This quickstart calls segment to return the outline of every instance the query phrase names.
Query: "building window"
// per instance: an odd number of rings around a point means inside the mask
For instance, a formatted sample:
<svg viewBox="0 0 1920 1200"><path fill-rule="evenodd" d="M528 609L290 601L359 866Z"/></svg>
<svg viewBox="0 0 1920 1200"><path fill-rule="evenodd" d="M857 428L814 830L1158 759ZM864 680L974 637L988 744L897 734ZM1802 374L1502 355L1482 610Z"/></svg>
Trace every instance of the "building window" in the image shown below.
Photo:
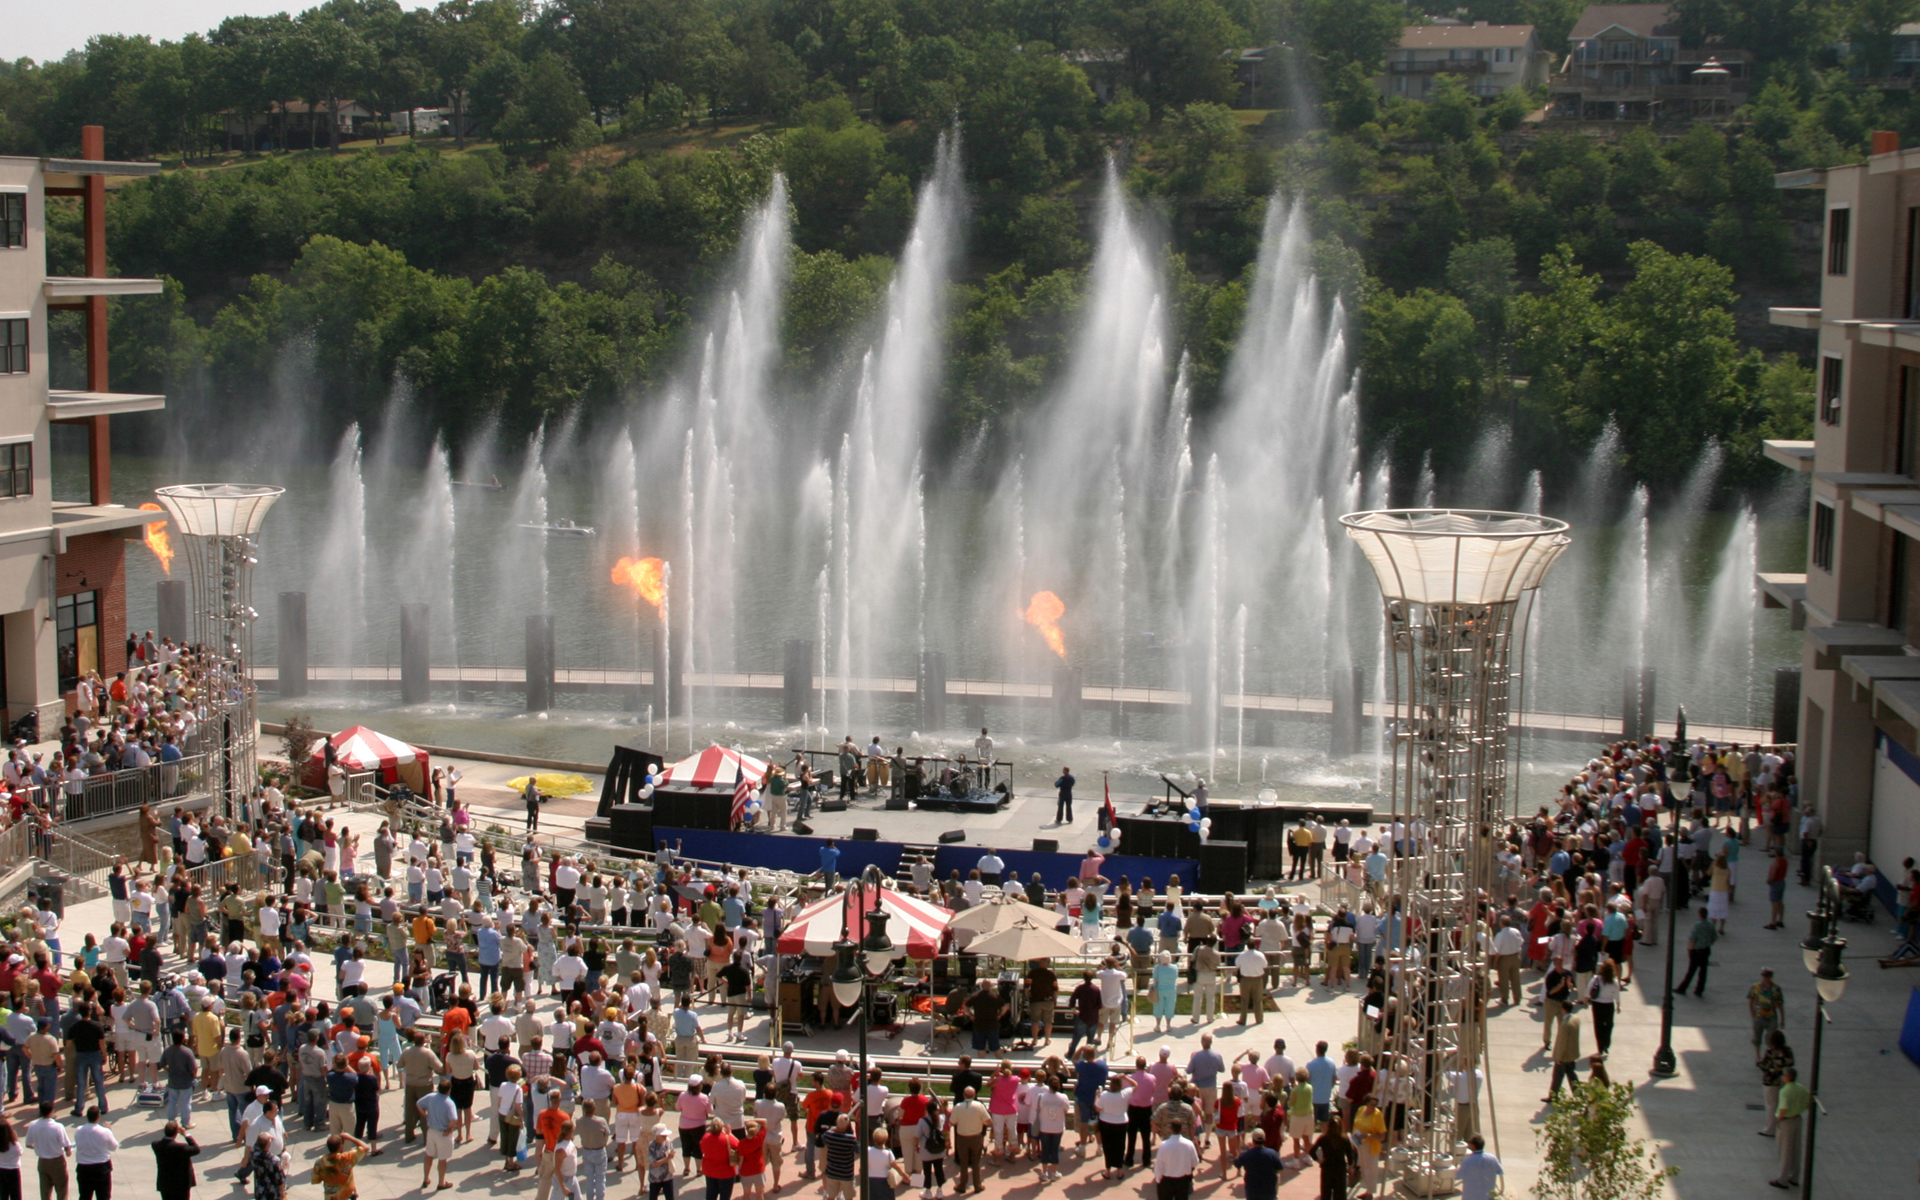
<svg viewBox="0 0 1920 1200"><path fill-rule="evenodd" d="M0 498L27 497L33 495L32 444L29 440L15 443L0 445Z"/></svg>
<svg viewBox="0 0 1920 1200"><path fill-rule="evenodd" d="M1820 389L1820 416L1823 423L1836 426L1841 420L1844 373L1844 360L1836 356L1825 356L1822 361Z"/></svg>
<svg viewBox="0 0 1920 1200"><path fill-rule="evenodd" d="M1836 517L1835 510L1831 505L1817 501L1813 505L1813 518L1811 562L1816 569L1832 572Z"/></svg>
<svg viewBox="0 0 1920 1200"><path fill-rule="evenodd" d="M1909 539L1898 533L1891 533L1892 544L1889 562L1890 573L1887 606L1887 628L1901 630L1906 628L1908 580L1908 555Z"/></svg>
<svg viewBox="0 0 1920 1200"><path fill-rule="evenodd" d="M57 598L56 605L57 652L60 691L64 692L74 687L84 674L100 670L99 652L98 591L87 591Z"/></svg>
<svg viewBox="0 0 1920 1200"><path fill-rule="evenodd" d="M1850 237L1850 209L1838 208L1829 211L1827 273L1831 275L1846 275L1848 271L1848 257Z"/></svg>
<svg viewBox="0 0 1920 1200"><path fill-rule="evenodd" d="M28 369L28 320L24 318L0 319L0 374L25 373Z"/></svg>
<svg viewBox="0 0 1920 1200"><path fill-rule="evenodd" d="M26 195L22 193L0 193L0 248L19 248L25 246L26 222Z"/></svg>
<svg viewBox="0 0 1920 1200"><path fill-rule="evenodd" d="M1920 474L1920 369L1904 366L1900 368L1897 411L1897 423L1894 440L1895 457L1894 472L1914 478Z"/></svg>

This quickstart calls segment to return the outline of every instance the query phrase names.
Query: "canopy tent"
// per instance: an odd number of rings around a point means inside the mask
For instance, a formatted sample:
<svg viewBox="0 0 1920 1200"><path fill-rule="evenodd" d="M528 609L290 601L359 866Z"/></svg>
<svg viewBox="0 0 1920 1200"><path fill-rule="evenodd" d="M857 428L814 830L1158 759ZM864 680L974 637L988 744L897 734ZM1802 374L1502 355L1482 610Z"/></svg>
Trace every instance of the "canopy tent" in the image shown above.
<svg viewBox="0 0 1920 1200"><path fill-rule="evenodd" d="M352 726L335 734L327 740L333 747L335 760L349 773L377 772L380 784L404 783L418 794L429 795L431 772L428 754L401 741L362 726ZM319 785L324 787L324 748L315 748L308 774L318 768L322 776Z"/></svg>
<svg viewBox="0 0 1920 1200"><path fill-rule="evenodd" d="M656 789L683 790L733 790L742 779L751 787L757 787L769 768L766 762L718 745L711 746L668 767L656 782Z"/></svg>
<svg viewBox="0 0 1920 1200"><path fill-rule="evenodd" d="M904 947L909 958L929 959L935 956L952 913L947 909L887 888L860 890L850 902L845 891L836 893L803 909L782 929L778 941L778 952L785 955L806 954L824 958L830 957L845 928L857 944L866 936L866 915L877 903L888 916L887 933L896 946Z"/></svg>

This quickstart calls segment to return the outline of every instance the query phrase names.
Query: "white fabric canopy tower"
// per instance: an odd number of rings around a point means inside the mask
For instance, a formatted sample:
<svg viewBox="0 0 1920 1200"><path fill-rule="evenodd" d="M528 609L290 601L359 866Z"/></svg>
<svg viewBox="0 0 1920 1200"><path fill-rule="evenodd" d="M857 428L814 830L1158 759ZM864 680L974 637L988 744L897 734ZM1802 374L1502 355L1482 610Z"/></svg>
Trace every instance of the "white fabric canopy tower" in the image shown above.
<svg viewBox="0 0 1920 1200"><path fill-rule="evenodd" d="M199 644L212 659L208 702L221 740L221 753L209 763L210 782L232 816L236 801L250 793L255 785L254 752L256 733L254 693L250 669L252 627L259 614L250 605L252 577L261 522L285 489L269 485L221 484L186 484L158 488L154 494L183 538L192 608L190 640Z"/></svg>
<svg viewBox="0 0 1920 1200"><path fill-rule="evenodd" d="M1492 865L1490 840L1480 835L1500 818L1507 774L1512 649L1524 640L1523 596L1537 587L1569 542L1565 522L1527 514L1457 510L1391 510L1348 514L1340 520L1366 555L1382 591L1390 646L1388 694L1392 701L1394 819L1408 826L1408 852L1395 857L1389 879L1410 933L1388 957L1389 1001L1398 1011L1389 1050L1410 1068L1406 1137L1390 1164L1407 1194L1432 1197L1455 1191L1452 1171L1465 1149L1447 1073L1475 1068L1481 1044L1472 1021L1476 996L1486 997L1485 954L1475 935Z"/></svg>

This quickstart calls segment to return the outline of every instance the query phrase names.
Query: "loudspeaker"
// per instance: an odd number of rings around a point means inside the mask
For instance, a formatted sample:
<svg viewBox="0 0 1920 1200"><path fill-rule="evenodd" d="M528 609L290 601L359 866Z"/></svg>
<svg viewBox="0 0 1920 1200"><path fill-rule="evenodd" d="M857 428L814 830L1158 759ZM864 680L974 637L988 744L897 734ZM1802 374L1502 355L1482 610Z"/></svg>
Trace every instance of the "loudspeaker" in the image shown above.
<svg viewBox="0 0 1920 1200"><path fill-rule="evenodd" d="M865 828L855 828L852 833L852 841L879 841L879 834L877 829Z"/></svg>
<svg viewBox="0 0 1920 1200"><path fill-rule="evenodd" d="M1246 842L1214 840L1198 846L1201 879L1209 893L1245 892L1247 881L1248 849Z"/></svg>
<svg viewBox="0 0 1920 1200"><path fill-rule="evenodd" d="M810 836L814 830L803 822L796 822L791 826L793 833L800 836Z"/></svg>
<svg viewBox="0 0 1920 1200"><path fill-rule="evenodd" d="M942 844L951 844L965 841L966 833L962 830L954 830L941 833L938 838L938 842Z"/></svg>
<svg viewBox="0 0 1920 1200"><path fill-rule="evenodd" d="M629 804L620 804L612 807L609 813L611 840L617 845L627 849L646 850L654 848L652 834L654 810L648 806Z"/></svg>
<svg viewBox="0 0 1920 1200"><path fill-rule="evenodd" d="M587 818L584 824L584 835L587 840L604 844L613 844L611 830L611 818L595 816Z"/></svg>
<svg viewBox="0 0 1920 1200"><path fill-rule="evenodd" d="M905 811L909 809L909 802L903 792L889 792L883 808L888 811Z"/></svg>
<svg viewBox="0 0 1920 1200"><path fill-rule="evenodd" d="M1057 853L1059 849L1058 841L1054 839L1034 839L1032 845L1033 852L1046 853Z"/></svg>
<svg viewBox="0 0 1920 1200"><path fill-rule="evenodd" d="M1211 830L1215 840L1230 841L1253 841L1247 831L1246 811L1237 802L1216 802L1209 805L1207 814L1212 823Z"/></svg>
<svg viewBox="0 0 1920 1200"><path fill-rule="evenodd" d="M817 806L818 810L823 813L833 813L844 812L848 810L849 805L847 800L836 797L828 799L822 799Z"/></svg>

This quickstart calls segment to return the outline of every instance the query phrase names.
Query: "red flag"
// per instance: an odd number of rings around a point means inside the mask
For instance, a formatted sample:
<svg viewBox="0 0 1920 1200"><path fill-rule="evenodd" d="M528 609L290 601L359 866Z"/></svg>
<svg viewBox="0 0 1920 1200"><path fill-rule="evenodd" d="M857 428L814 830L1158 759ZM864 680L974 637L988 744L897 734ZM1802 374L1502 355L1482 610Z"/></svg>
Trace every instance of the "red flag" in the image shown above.
<svg viewBox="0 0 1920 1200"><path fill-rule="evenodd" d="M739 773L733 796L732 813L732 822L737 825L745 820L745 812L754 790L743 768Z"/></svg>
<svg viewBox="0 0 1920 1200"><path fill-rule="evenodd" d="M1104 817L1103 828L1111 829L1116 825L1114 809L1111 798L1110 781L1107 775L1103 772L1103 811Z"/></svg>

